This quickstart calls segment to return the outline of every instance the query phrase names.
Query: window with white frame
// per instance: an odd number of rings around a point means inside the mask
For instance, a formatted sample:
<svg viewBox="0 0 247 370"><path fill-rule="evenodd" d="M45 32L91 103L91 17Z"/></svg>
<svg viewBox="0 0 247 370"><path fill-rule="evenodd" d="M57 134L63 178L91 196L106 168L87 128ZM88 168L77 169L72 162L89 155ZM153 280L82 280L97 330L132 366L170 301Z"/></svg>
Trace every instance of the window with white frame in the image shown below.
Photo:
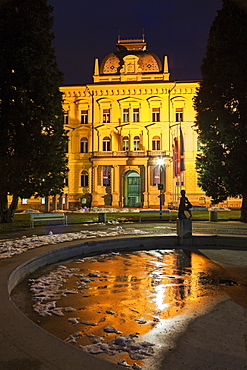
<svg viewBox="0 0 247 370"><path fill-rule="evenodd" d="M160 108L158 107L155 108L154 106L152 109L152 121L155 122L160 122Z"/></svg>
<svg viewBox="0 0 247 370"><path fill-rule="evenodd" d="M158 136L154 136L152 139L152 150L160 150L160 137Z"/></svg>
<svg viewBox="0 0 247 370"><path fill-rule="evenodd" d="M133 122L139 122L140 120L140 112L139 108L133 108Z"/></svg>
<svg viewBox="0 0 247 370"><path fill-rule="evenodd" d="M80 139L80 153L88 153L88 139L85 137L84 137Z"/></svg>
<svg viewBox="0 0 247 370"><path fill-rule="evenodd" d="M111 149L111 141L110 137L104 137L103 140L103 151L110 151Z"/></svg>
<svg viewBox="0 0 247 370"><path fill-rule="evenodd" d="M109 123L110 121L110 109L106 108L108 109L103 109L103 115L102 119L103 123Z"/></svg>
<svg viewBox="0 0 247 370"><path fill-rule="evenodd" d="M184 117L183 116L183 108L176 108L176 115L175 119L176 117L176 122L183 122Z"/></svg>
<svg viewBox="0 0 247 370"><path fill-rule="evenodd" d="M81 124L87 124L88 122L88 110L81 110Z"/></svg>
<svg viewBox="0 0 247 370"><path fill-rule="evenodd" d="M129 108L123 108L123 122L125 123L129 122Z"/></svg>
<svg viewBox="0 0 247 370"><path fill-rule="evenodd" d="M22 198L21 201L22 204L25 205L28 203L28 199L26 198Z"/></svg>
<svg viewBox="0 0 247 370"><path fill-rule="evenodd" d="M129 149L129 138L128 136L124 136L122 140L122 150L124 151L128 151Z"/></svg>
<svg viewBox="0 0 247 370"><path fill-rule="evenodd" d="M139 136L135 136L134 139L134 151L140 150L140 137Z"/></svg>
<svg viewBox="0 0 247 370"><path fill-rule="evenodd" d="M87 171L82 170L84 171L81 172L80 185L82 187L88 187L89 182L88 179L88 175Z"/></svg>

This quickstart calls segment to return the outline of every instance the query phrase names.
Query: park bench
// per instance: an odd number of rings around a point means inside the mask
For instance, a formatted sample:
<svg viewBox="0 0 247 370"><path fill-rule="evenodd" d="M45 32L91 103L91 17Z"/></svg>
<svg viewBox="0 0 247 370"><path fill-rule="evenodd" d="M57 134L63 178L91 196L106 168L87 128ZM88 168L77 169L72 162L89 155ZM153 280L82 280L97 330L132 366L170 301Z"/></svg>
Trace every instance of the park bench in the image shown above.
<svg viewBox="0 0 247 370"><path fill-rule="evenodd" d="M57 221L63 221L64 225L67 225L67 216L63 213L43 213L41 214L37 213L33 213L31 214L30 215L30 227L34 227L34 223L37 222Z"/></svg>
<svg viewBox="0 0 247 370"><path fill-rule="evenodd" d="M169 217L169 221L172 221L171 211L168 209L166 210L161 210L163 211L157 210L143 210L139 211L139 222L141 222L141 219L144 217L150 217L148 218L154 217L158 217L162 218L163 216L168 217Z"/></svg>

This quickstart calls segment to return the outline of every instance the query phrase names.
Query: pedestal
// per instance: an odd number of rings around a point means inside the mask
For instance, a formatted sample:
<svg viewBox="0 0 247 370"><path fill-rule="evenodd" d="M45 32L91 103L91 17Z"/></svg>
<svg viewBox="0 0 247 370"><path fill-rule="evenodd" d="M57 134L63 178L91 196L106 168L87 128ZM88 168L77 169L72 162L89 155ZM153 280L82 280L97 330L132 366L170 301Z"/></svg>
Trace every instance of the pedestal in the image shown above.
<svg viewBox="0 0 247 370"><path fill-rule="evenodd" d="M184 238L187 242L188 241L192 238L192 220L190 219L177 219L177 234L179 238L179 245L182 245L184 241Z"/></svg>

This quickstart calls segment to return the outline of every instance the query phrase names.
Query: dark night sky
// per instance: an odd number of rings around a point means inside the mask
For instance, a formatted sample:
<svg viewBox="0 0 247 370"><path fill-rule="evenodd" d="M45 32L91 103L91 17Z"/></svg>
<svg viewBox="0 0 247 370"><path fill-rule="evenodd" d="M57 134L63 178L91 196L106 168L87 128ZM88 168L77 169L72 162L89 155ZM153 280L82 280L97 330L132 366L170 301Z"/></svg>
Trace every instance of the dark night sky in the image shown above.
<svg viewBox="0 0 247 370"><path fill-rule="evenodd" d="M201 61L205 54L206 43L210 27L222 4L221 0L106 0L72 0L68 1L54 0L48 0L54 8L54 31L55 35L54 46L56 50L57 60L60 69L64 74L64 85L78 85L92 82L95 58L99 58L100 62L109 53L116 51L117 36L119 31L122 39L136 39L141 38L143 28L148 50L158 55L163 63L163 58L166 54L169 59L169 66L171 74L171 80L196 80L201 78L200 69Z"/></svg>

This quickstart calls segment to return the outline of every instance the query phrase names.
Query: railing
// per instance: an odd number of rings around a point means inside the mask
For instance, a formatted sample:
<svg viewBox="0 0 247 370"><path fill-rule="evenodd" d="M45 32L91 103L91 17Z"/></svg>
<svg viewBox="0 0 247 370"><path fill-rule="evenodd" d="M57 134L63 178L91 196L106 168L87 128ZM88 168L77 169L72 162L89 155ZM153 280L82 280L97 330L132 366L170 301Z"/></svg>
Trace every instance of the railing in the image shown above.
<svg viewBox="0 0 247 370"><path fill-rule="evenodd" d="M166 151L156 150L149 150L145 151L139 150L135 150L137 151L98 151L93 153L93 156L96 157L163 157L167 156Z"/></svg>

